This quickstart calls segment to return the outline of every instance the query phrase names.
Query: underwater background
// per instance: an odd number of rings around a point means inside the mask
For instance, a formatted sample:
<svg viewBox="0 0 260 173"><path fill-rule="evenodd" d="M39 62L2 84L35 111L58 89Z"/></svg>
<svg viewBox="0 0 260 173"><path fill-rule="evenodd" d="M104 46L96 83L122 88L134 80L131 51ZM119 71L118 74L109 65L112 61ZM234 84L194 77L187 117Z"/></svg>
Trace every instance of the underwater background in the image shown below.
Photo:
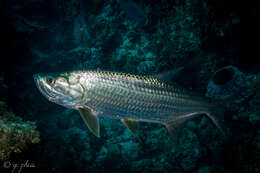
<svg viewBox="0 0 260 173"><path fill-rule="evenodd" d="M260 173L260 64L257 57L256 23L257 6L255 0L250 0L242 2L229 0L43 0L0 0L1 21L0 26L1 53L0 64L0 172L56 172L60 173L69 172L143 172L206 173ZM171 140L165 128L161 124L144 123L140 122L136 137L119 120L100 118L101 130L101 138L97 138L89 132L78 113L52 103L43 97L37 89L33 79L33 74L44 72L61 72L82 69L96 69L123 72L140 75L154 75L178 68L179 67L186 69L177 78L178 84L214 99L224 98L229 95L233 95L232 99L223 100L225 107L224 115L228 137L224 138L213 124L203 115L187 121L180 130L178 142Z"/></svg>

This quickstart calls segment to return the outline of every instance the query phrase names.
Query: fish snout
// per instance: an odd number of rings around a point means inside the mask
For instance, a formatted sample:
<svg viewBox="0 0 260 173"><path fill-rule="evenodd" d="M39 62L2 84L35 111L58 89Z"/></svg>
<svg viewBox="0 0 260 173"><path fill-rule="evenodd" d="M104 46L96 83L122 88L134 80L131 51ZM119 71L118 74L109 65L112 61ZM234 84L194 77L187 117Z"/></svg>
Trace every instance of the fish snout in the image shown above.
<svg viewBox="0 0 260 173"><path fill-rule="evenodd" d="M46 77L45 77L41 74L34 74L33 77L36 85L39 90L45 97L49 99L53 97L53 92L52 90L46 81Z"/></svg>

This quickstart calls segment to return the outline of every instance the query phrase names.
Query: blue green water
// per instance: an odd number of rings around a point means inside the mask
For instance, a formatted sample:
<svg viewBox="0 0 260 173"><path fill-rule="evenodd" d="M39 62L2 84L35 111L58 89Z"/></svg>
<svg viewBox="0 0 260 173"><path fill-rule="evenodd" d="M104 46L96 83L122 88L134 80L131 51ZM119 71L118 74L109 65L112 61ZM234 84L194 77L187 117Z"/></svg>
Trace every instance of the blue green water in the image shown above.
<svg viewBox="0 0 260 173"><path fill-rule="evenodd" d="M0 4L1 10L1 37L0 90L0 151L10 152L9 158L0 161L0 172L55 172L163 172L186 173L190 172L203 173L228 172L233 173L255 173L260 171L259 90L259 80L260 64L254 60L256 49L254 42L255 36L256 6L249 2L243 2L244 16L240 12L241 4L234 3L230 0L173 0L141 0L58 0L46 1L42 0L10 1L3 0ZM224 138L213 124L204 116L189 120L183 124L179 130L177 141L172 141L163 125L148 123L139 123L136 137L119 120L100 118L101 132L101 138L97 138L88 131L78 112L61 107L50 102L42 96L36 87L33 78L33 74L40 73L70 71L80 69L95 69L124 72L140 75L154 75L178 68L185 67L184 71L178 76L174 82L183 87L191 89L213 99L221 99L233 94L231 99L222 100L228 137ZM2 142L7 139L5 130L12 127L15 132L19 131L18 126L12 126L2 119L9 111L24 120L21 124L21 131L27 132L22 124L28 121L35 122L41 140L32 144L32 138L23 136L9 136L7 143ZM241 44L241 38L246 32L246 44ZM12 147L21 148L21 152L16 152ZM9 118L8 122L18 122L13 119ZM242 26L242 19L246 22ZM20 143L26 143L26 147Z"/></svg>

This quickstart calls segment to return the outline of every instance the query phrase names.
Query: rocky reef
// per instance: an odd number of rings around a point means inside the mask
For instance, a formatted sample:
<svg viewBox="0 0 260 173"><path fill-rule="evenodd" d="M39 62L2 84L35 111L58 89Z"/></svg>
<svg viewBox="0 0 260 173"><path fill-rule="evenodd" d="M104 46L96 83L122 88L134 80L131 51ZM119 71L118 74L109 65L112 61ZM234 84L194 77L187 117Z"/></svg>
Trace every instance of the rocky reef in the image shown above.
<svg viewBox="0 0 260 173"><path fill-rule="evenodd" d="M234 3L230 0L177 0L173 1L167 0L60 0L44 1L27 0L25 4L18 1L2 1L3 9L3 23L7 28L3 27L3 40L6 46L3 52L8 58L6 64L0 64L0 72L5 74L9 92L0 77L0 96L6 95L4 102L11 107L14 114L23 115L23 119L36 121L41 137L41 142L22 155L15 160L29 160L35 163L37 169L42 172L171 172L183 173L194 172L200 173L231 172L255 173L260 171L259 90L259 65L250 59L254 47L250 45L250 49L245 55L241 51L241 17L239 3ZM183 124L179 132L179 137L177 142L172 141L163 125L148 123L139 123L138 131L136 136L132 135L120 121L100 117L101 131L101 138L97 138L87 131L87 128L76 111L66 109L50 103L38 92L33 80L33 74L41 72L59 72L80 69L96 69L116 71L145 75L153 75L177 68L184 67L175 82L182 86L204 94L216 102L221 102L223 109L228 137L224 138L207 117L202 115ZM5 158L12 152L21 150L20 146L25 146L25 143L38 142L38 133L35 129L35 124L30 122L22 121L11 113L0 117L0 130L9 124L10 130L7 134L15 137L16 141L6 136L4 145L12 148L4 152ZM255 7L249 2L245 2L245 18L249 26L256 22ZM252 36L251 30L246 33Z"/></svg>

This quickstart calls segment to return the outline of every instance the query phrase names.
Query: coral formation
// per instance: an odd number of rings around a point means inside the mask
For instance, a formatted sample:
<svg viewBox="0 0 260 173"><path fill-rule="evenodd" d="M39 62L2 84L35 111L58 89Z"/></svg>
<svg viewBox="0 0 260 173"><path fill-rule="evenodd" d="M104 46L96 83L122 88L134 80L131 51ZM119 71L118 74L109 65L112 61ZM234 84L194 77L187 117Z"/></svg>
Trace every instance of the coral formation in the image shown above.
<svg viewBox="0 0 260 173"><path fill-rule="evenodd" d="M216 99L229 101L227 100L233 99L236 103L240 103L245 100L254 93L251 87L250 82L252 80L252 76L251 75L247 75L242 72L237 68L233 66L226 66L220 69L219 69L214 73L212 78L209 82L207 88L206 96Z"/></svg>
<svg viewBox="0 0 260 173"><path fill-rule="evenodd" d="M36 124L32 122L27 121L27 122L22 121L22 119L16 116L11 113L0 114L0 160L2 161L7 159L10 157L11 153L17 153L22 152L23 149L30 143L37 143L40 141L39 137L39 133L36 129Z"/></svg>
<svg viewBox="0 0 260 173"><path fill-rule="evenodd" d="M244 74L235 67L233 66L226 66L216 71L213 76L212 80L208 83L207 92L207 96L210 97L214 98L219 99L222 97L226 97L233 94L237 94L238 90L241 90L241 88L244 88L246 84L246 78Z"/></svg>
<svg viewBox="0 0 260 173"><path fill-rule="evenodd" d="M39 132L36 129L36 123L28 121L24 121L19 117L8 111L5 102L0 100L0 161L7 160L10 156L13 153L17 153L22 152L23 149L30 143L38 143L40 140L39 136ZM0 87L4 86L4 88L7 86L2 83L0 83Z"/></svg>
<svg viewBox="0 0 260 173"><path fill-rule="evenodd" d="M45 145L35 145L39 148L34 153L35 157L28 155L24 157L37 161L41 168L40 172L123 172L179 172L237 172L254 173L259 172L259 120L259 74L253 84L249 84L252 78L250 66L241 69L240 58L240 18L236 4L223 0L210 0L206 1L196 0L123 0L63 0L43 1L28 0L25 4L18 1L9 1L7 10L8 30L15 45L8 50L8 56L13 58L8 67L10 88L14 107L20 113L36 121ZM243 95L232 100L223 101L229 112L225 116L231 127L226 128L233 131L231 136L226 142L207 118L200 116L184 124L179 136L179 143L172 142L163 126L150 123L140 123L137 136L133 136L123 125L120 121L100 118L101 138L97 139L89 133L79 115L71 110L66 110L48 102L38 93L32 79L32 74L43 72L58 72L79 69L99 69L152 75L179 67L186 67L188 63L197 68L200 74L198 78L193 77L194 70L181 76L182 83L192 83L187 86L206 94L212 98L224 98L230 94ZM1 122L13 123L11 130L15 134L18 141L6 137L6 146L17 142L22 146L38 139L35 129L35 125L22 121L12 115L0 116L1 128L7 126ZM6 95L6 86L2 85L2 78L0 78L0 96ZM0 115L7 113L4 107L5 100L0 100ZM254 37L250 31L257 27L247 27L250 40ZM248 9L244 9L246 15L254 13L249 4ZM13 145L11 152L22 150L18 146ZM27 132L35 135L33 140ZM245 55L247 60L251 51ZM252 94L252 85L256 92ZM5 158L9 155L5 149ZM79 43L87 46L79 47ZM24 136L19 138L18 133ZM84 17L74 18L79 15ZM259 73L258 67L255 73ZM12 62L23 62L16 64ZM74 42L75 37L78 41Z"/></svg>

